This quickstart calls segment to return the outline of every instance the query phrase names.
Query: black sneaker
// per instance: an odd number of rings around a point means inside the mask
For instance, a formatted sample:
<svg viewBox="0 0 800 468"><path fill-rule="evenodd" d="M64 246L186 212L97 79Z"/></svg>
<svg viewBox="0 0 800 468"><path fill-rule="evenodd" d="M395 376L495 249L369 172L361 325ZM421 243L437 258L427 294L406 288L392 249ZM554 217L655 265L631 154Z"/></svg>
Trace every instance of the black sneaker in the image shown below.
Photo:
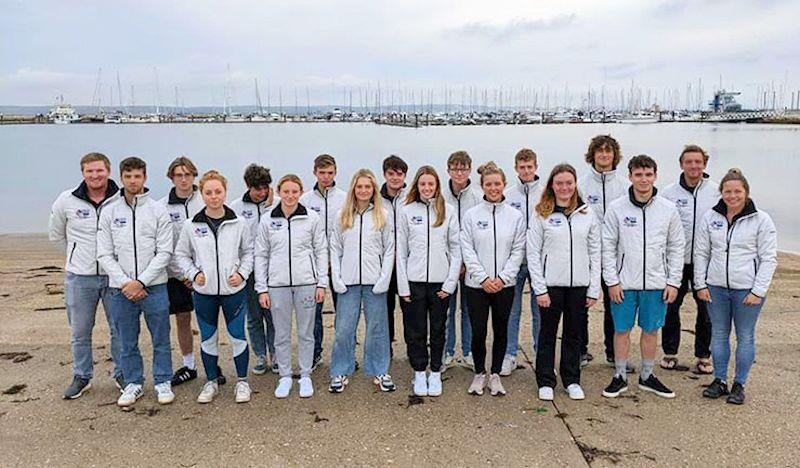
<svg viewBox="0 0 800 468"><path fill-rule="evenodd" d="M738 405L742 405L745 400L745 396L744 387L740 383L734 382L730 390L730 394L727 398L727 403Z"/></svg>
<svg viewBox="0 0 800 468"><path fill-rule="evenodd" d="M627 381L622 378L621 376L615 375L612 379L611 383L603 390L602 395L607 398L614 398L618 397L621 393L626 392L628 389Z"/></svg>
<svg viewBox="0 0 800 468"><path fill-rule="evenodd" d="M651 392L655 394L664 398L675 398L675 393L667 387L656 378L654 374L652 374L645 380L639 377L638 385L639 389Z"/></svg>
<svg viewBox="0 0 800 468"><path fill-rule="evenodd" d="M729 391L726 383L719 378L715 378L713 382L703 391L702 395L707 398L716 399L726 395L729 395Z"/></svg>
<svg viewBox="0 0 800 468"><path fill-rule="evenodd" d="M174 374L171 380L171 384L173 387L192 380L196 379L198 375L197 369L190 369L185 366L177 370Z"/></svg>
<svg viewBox="0 0 800 468"><path fill-rule="evenodd" d="M68 386L63 395L63 399L76 399L80 397L85 392L91 389L91 384L89 379L85 379L77 376L74 376L71 384Z"/></svg>
<svg viewBox="0 0 800 468"><path fill-rule="evenodd" d="M588 366L591 359L589 358L590 354L585 354L580 356L580 368L583 368Z"/></svg>
<svg viewBox="0 0 800 468"><path fill-rule="evenodd" d="M226 384L227 380L223 374L221 369L218 365L217 368L217 375L218 373L217 381L218 385L222 385Z"/></svg>

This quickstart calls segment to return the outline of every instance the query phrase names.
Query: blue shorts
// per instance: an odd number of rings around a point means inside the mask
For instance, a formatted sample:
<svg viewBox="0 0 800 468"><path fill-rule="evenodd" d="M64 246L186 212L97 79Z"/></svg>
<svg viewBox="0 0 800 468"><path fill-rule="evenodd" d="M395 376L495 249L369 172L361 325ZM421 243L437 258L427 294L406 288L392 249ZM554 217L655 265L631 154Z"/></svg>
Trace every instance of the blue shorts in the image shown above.
<svg viewBox="0 0 800 468"><path fill-rule="evenodd" d="M622 303L618 304L611 302L611 311L614 323L615 333L623 333L632 330L638 311L638 326L646 333L652 333L663 327L668 306L663 301L663 290L624 290L624 298Z"/></svg>

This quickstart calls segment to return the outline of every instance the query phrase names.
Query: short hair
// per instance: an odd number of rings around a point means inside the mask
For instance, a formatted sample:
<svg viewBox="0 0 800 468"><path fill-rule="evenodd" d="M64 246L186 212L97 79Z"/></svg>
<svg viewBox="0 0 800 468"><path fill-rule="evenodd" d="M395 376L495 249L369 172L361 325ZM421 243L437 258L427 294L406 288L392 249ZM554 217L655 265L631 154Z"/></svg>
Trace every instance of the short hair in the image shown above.
<svg viewBox="0 0 800 468"><path fill-rule="evenodd" d="M198 183L200 191L202 192L204 185L210 181L215 180L220 182L225 190L227 191L227 179L216 170L210 170L205 172Z"/></svg>
<svg viewBox="0 0 800 468"><path fill-rule="evenodd" d="M268 168L253 163L246 167L243 178L245 183L248 188L257 187L264 187L269 186L272 182L272 177Z"/></svg>
<svg viewBox="0 0 800 468"><path fill-rule="evenodd" d="M408 165L403 159L396 155L391 155L383 160L383 171L384 173L391 169L395 171L404 173L404 174L408 172Z"/></svg>
<svg viewBox="0 0 800 468"><path fill-rule="evenodd" d="M600 149L607 147L613 151L614 155L612 165L612 167L616 168L621 160L622 156L618 141L610 135L597 135L591 139L585 156L585 160L589 165L594 165L595 161L595 152Z"/></svg>
<svg viewBox="0 0 800 468"><path fill-rule="evenodd" d="M327 167L332 166L336 169L336 162L334 157L328 154L321 154L314 159L314 172L315 170Z"/></svg>
<svg viewBox="0 0 800 468"><path fill-rule="evenodd" d="M80 161L80 167L82 171L85 165L94 162L103 162L109 172L111 167L108 157L101 153L97 152L92 152L83 156Z"/></svg>
<svg viewBox="0 0 800 468"><path fill-rule="evenodd" d="M634 169L652 168L654 172L657 172L657 164L655 160L645 154L641 154L634 157L629 161L628 165L629 173L632 173Z"/></svg>
<svg viewBox="0 0 800 468"><path fill-rule="evenodd" d="M698 152L696 153L701 153L703 157L704 163L708 164L709 157L708 153L702 148L698 145L690 144L685 146L679 157L679 163L682 163L683 156L687 153Z"/></svg>
<svg viewBox="0 0 800 468"><path fill-rule="evenodd" d="M730 168L720 182L719 189L720 193L722 192L724 184L731 181L737 181L741 182L745 190L747 196L749 197L750 193L750 188L749 184L747 180L739 168Z"/></svg>
<svg viewBox="0 0 800 468"><path fill-rule="evenodd" d="M480 182L482 186L485 177L490 175L499 174L501 177L503 182L506 183L506 177L504 171L493 162L495 161L490 161L480 166L477 170L478 174L480 174Z"/></svg>
<svg viewBox="0 0 800 468"><path fill-rule="evenodd" d="M145 161L137 157L133 156L122 160L119 165L120 173L128 172L134 170L142 170L146 175L146 165Z"/></svg>
<svg viewBox="0 0 800 468"><path fill-rule="evenodd" d="M303 184L301 180L297 175L293 174L287 174L280 178L277 185L278 192L280 190L282 185L287 182L292 182L296 183L299 187L301 192L303 191Z"/></svg>
<svg viewBox="0 0 800 468"><path fill-rule="evenodd" d="M195 178L198 174L198 171L195 165L189 158L184 156L181 156L176 158L171 162L169 166L166 174L168 179L172 179L174 171L177 167L184 166Z"/></svg>
<svg viewBox="0 0 800 468"><path fill-rule="evenodd" d="M448 157L447 164L448 168L456 166L461 166L472 167L472 159L466 151L460 150L453 153Z"/></svg>
<svg viewBox="0 0 800 468"><path fill-rule="evenodd" d="M516 153L515 158L515 166L521 162L533 161L534 164L538 166L538 162L536 153L531 149L527 148L523 148Z"/></svg>

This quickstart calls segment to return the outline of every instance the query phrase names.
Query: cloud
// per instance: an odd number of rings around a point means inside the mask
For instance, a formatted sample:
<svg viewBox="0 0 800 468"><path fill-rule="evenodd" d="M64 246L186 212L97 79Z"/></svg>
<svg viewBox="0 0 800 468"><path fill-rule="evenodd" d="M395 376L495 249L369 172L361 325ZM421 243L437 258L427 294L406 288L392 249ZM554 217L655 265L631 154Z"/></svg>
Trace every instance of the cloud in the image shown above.
<svg viewBox="0 0 800 468"><path fill-rule="evenodd" d="M26 85L55 85L67 82L92 79L92 77L85 75L67 72L55 71L40 69L20 68L13 72L5 75L0 75L0 84L13 85L25 84Z"/></svg>
<svg viewBox="0 0 800 468"><path fill-rule="evenodd" d="M466 37L470 37L483 38L495 41L503 41L530 34L542 31L551 31L564 29L576 22L577 15L573 14L563 14L547 19L537 19L533 20L519 19L500 24L495 24L484 22L470 22L462 25L451 30L455 35Z"/></svg>

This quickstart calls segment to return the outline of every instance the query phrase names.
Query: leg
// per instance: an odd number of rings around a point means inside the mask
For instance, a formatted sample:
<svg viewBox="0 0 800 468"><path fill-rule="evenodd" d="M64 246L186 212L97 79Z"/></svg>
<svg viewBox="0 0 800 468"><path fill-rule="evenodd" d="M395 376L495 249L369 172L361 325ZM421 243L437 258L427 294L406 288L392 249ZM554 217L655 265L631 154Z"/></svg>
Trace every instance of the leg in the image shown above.
<svg viewBox="0 0 800 468"><path fill-rule="evenodd" d="M727 381L727 377L728 365L730 357L730 337L733 315L733 307L731 293L730 289L713 286L709 286L712 301L709 304L709 314L712 324L710 349L714 365L714 373L715 377L723 381Z"/></svg>
<svg viewBox="0 0 800 468"><path fill-rule="evenodd" d="M566 293L565 288L553 287L549 287L548 291L551 302L550 307L540 309L541 315L541 328L540 328L538 349L536 355L536 363L535 370L537 385L540 387L555 387L557 381L554 370L555 366L555 351L558 327L561 315L565 305L565 297ZM564 346L562 341L562 351Z"/></svg>
<svg viewBox="0 0 800 468"><path fill-rule="evenodd" d="M100 286L101 298L110 332L110 352L114 363L113 378L117 379L122 377L121 358L121 350L122 346L117 325L109 309L108 300L108 277L104 275L97 278L97 281Z"/></svg>
<svg viewBox="0 0 800 468"><path fill-rule="evenodd" d="M461 311L460 315L461 321L461 333L462 355L465 356L469 355L471 352L472 334L471 321L469 313L469 304L466 297L462 292L467 288L462 279L461 286L461 297L460 301Z"/></svg>
<svg viewBox="0 0 800 468"><path fill-rule="evenodd" d="M562 337L560 355L560 372L563 384L565 388L572 384L580 384L580 354L582 326L584 322L583 317L588 313L585 306L587 287L567 288L563 317Z"/></svg>
<svg viewBox="0 0 800 468"><path fill-rule="evenodd" d="M392 273L388 290L386 294L386 307L388 322L389 337L392 344L395 340L395 311L397 292L396 267Z"/></svg>
<svg viewBox="0 0 800 468"><path fill-rule="evenodd" d="M619 304L611 303L611 310L613 317L612 321L614 326L614 337L613 346L616 371L624 380L626 377L626 369L629 352L630 342L630 332L635 322L636 311L639 304L639 295L640 291L632 290L623 291L624 297L622 303Z"/></svg>
<svg viewBox="0 0 800 468"><path fill-rule="evenodd" d="M309 377L313 363L315 347L314 335L316 302L315 297L316 287L315 285L291 288L293 296L292 300L295 310L297 322L298 346L298 359L300 367L300 373L301 377Z"/></svg>
<svg viewBox="0 0 800 468"><path fill-rule="evenodd" d="M262 358L266 356L267 348L267 340L265 326L265 311L258 302L258 295L255 291L254 286L254 274L251 274L247 281L246 287L247 303L247 327L249 335L251 348L255 356Z"/></svg>
<svg viewBox="0 0 800 468"><path fill-rule="evenodd" d="M388 321L386 310L386 299L385 294L373 294L371 285L362 286L362 295L364 307L364 313L366 325L364 351L364 374L371 376L388 374L390 365L390 347Z"/></svg>
<svg viewBox="0 0 800 468"><path fill-rule="evenodd" d="M445 351L446 355L451 356L455 355L456 339L456 316L458 308L458 301L459 287L457 287L453 294L449 297L447 314L446 319L446 338ZM463 296L464 292L462 287L461 293Z"/></svg>
<svg viewBox="0 0 800 468"><path fill-rule="evenodd" d="M191 311L174 314L176 324L179 347L182 356L193 355L193 336L191 327L192 319Z"/></svg>
<svg viewBox="0 0 800 468"><path fill-rule="evenodd" d="M758 317L766 299L762 298L761 304L754 306L747 306L742 303L745 297L749 294L749 290L738 290L733 292L734 303L733 306L733 319L736 335L735 370L735 375L734 382L738 383L745 386L752 365L754 361L756 352L755 333L755 329Z"/></svg>
<svg viewBox="0 0 800 468"><path fill-rule="evenodd" d="M527 270L527 266L523 265L520 269L514 289L514 297L509 315L507 335L507 347L505 351L505 357L510 358L516 357L518 349L519 333L519 327L521 315L523 288L524 289L526 275L523 273ZM532 339L536 342L536 336Z"/></svg>
<svg viewBox="0 0 800 468"><path fill-rule="evenodd" d="M639 305L639 315L638 322L642 331L640 344L642 359L651 361L655 359L657 348L658 331L663 328L667 312L667 306L663 301L663 290L639 291L640 298Z"/></svg>
<svg viewBox="0 0 800 468"><path fill-rule="evenodd" d="M323 303L317 303L315 306L315 310L313 332L314 339L313 358L315 361L321 357L323 349Z"/></svg>
<svg viewBox="0 0 800 468"><path fill-rule="evenodd" d="M711 322L709 315L708 304L698 299L696 293L692 293L697 307L697 313L695 327L695 339L694 350L695 356L699 359L705 359L710 357L710 345L712 329Z"/></svg>
<svg viewBox="0 0 800 468"><path fill-rule="evenodd" d="M291 343L293 299L292 288L286 287L284 288L272 288L269 293L271 304L271 313L275 329L275 358L278 364L280 377L292 377L292 354Z"/></svg>
<svg viewBox="0 0 800 468"><path fill-rule="evenodd" d="M496 375L500 373L507 346L507 339L508 323L510 311L514 298L514 288L505 288L497 293L490 295L493 335L491 373Z"/></svg>
<svg viewBox="0 0 800 468"><path fill-rule="evenodd" d="M335 331L334 343L331 357L330 374L331 378L341 375L351 375L355 370L355 354L357 330L361 312L361 286L355 285L349 287L345 293L338 295L336 308Z"/></svg>
<svg viewBox="0 0 800 468"><path fill-rule="evenodd" d="M532 294L530 294L530 301L532 336L533 348L532 350L534 354L537 352L538 342L538 337L540 332L541 320L538 304ZM525 277L526 278L530 287L530 279L529 272L526 267L525 272ZM523 279L523 287L525 281Z"/></svg>
<svg viewBox="0 0 800 468"><path fill-rule="evenodd" d="M221 303L224 317L231 344L232 352L238 379L242 380L247 378L247 371L249 355L248 346L245 334L245 318L248 314L247 291L244 289L235 294L221 297Z"/></svg>
<svg viewBox="0 0 800 468"><path fill-rule="evenodd" d="M85 379L92 379L93 373L92 332L95 324L96 310L101 296L102 290L95 280L96 276L82 276L67 272L65 278L65 303L71 335L71 348L73 359L73 375Z"/></svg>
<svg viewBox="0 0 800 468"><path fill-rule="evenodd" d="M156 385L166 382L170 382L173 374L171 356L170 329L170 323L167 288L166 283L147 287L147 297L140 302L148 329L150 333L153 351L152 366L153 380Z"/></svg>
<svg viewBox="0 0 800 468"><path fill-rule="evenodd" d="M220 303L217 296L204 295L195 292L193 296L195 305L195 311L201 336L201 356L206 376L208 381L215 381L218 376L217 370L219 353L218 332L218 319Z"/></svg>
<svg viewBox="0 0 800 468"><path fill-rule="evenodd" d="M686 264L683 269L683 275L676 299L672 304L668 305L666 315L665 322L662 331L662 348L665 355L677 355L679 350L681 329L680 311L684 298L688 291L689 281L691 277L692 273L687 267L691 268L691 265Z"/></svg>
<svg viewBox="0 0 800 468"><path fill-rule="evenodd" d="M465 287L463 290L470 304L469 310L472 333L472 339L471 348L473 355L475 374L481 374L485 373L486 347L487 325L489 314L489 301L488 294L481 289Z"/></svg>
<svg viewBox="0 0 800 468"><path fill-rule="evenodd" d="M407 346L407 353L410 364L414 371L425 371L429 363L429 357L427 343L428 339L427 318L427 290L426 283L410 282L411 303L406 306L404 312L405 333ZM432 369L435 361L431 360L430 364ZM439 366L441 366L441 355L439 361Z"/></svg>
<svg viewBox="0 0 800 468"><path fill-rule="evenodd" d="M614 345L616 340L615 337L615 325L612 310L612 304L609 297L608 288L602 278L601 280L601 287L603 295L604 319L604 339L605 351L607 359L615 357L615 352Z"/></svg>
<svg viewBox="0 0 800 468"><path fill-rule="evenodd" d="M121 365L125 384L142 384L144 380L142 359L138 345L140 328L139 305L129 300L122 294L121 289L109 288L108 303L113 319L116 324L121 343Z"/></svg>
<svg viewBox="0 0 800 468"><path fill-rule="evenodd" d="M429 338L430 342L430 371L440 373L445 343L445 323L447 311L448 299L441 299L435 294L440 290L442 285L439 283L435 283L428 286L430 292L429 297L428 311L430 324L430 334Z"/></svg>

